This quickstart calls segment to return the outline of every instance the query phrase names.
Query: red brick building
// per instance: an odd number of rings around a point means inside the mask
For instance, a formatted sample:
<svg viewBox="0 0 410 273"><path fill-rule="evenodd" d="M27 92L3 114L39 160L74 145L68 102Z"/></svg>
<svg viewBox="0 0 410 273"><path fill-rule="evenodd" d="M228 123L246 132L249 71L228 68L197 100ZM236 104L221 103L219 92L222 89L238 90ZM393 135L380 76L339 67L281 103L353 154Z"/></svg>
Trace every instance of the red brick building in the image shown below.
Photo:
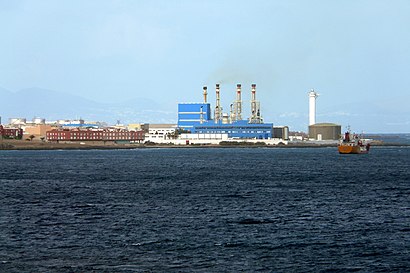
<svg viewBox="0 0 410 273"><path fill-rule="evenodd" d="M89 128L85 129L79 128L73 129L54 129L46 132L46 140L51 141L119 141L142 142L144 139L144 130L132 131L120 129L99 129Z"/></svg>
<svg viewBox="0 0 410 273"><path fill-rule="evenodd" d="M1 124L0 126L0 136L6 138L12 138L21 139L23 135L23 130L19 128L4 128Z"/></svg>

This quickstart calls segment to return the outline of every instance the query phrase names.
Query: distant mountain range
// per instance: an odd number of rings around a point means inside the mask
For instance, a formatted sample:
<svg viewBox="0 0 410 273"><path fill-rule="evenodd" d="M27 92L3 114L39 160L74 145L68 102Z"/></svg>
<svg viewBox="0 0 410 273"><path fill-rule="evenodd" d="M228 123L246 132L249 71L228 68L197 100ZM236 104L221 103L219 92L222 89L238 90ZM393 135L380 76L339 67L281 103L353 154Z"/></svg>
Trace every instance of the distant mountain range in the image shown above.
<svg viewBox="0 0 410 273"><path fill-rule="evenodd" d="M30 88L21 90L16 93L0 87L0 115L2 118L2 123L8 123L8 118L26 118L30 120L35 117L45 118L46 120L69 119L76 119L81 118L87 121L104 121L114 125L118 120L123 124L140 122L151 123L176 123L176 111L162 111L163 107L156 102L146 98L137 98L119 103L103 103L97 102L77 96L65 93L39 88Z"/></svg>
<svg viewBox="0 0 410 273"><path fill-rule="evenodd" d="M136 98L119 103L103 103L70 94L39 88L29 88L14 92L0 87L0 115L3 124L8 123L9 118L26 118L30 120L35 117L45 118L46 120L71 119L77 119L81 118L87 121L102 121L113 125L119 120L122 124L135 123L177 123L177 105L162 105L155 101L147 98ZM358 132L410 132L410 112L407 106L408 100L404 98L390 98L377 104L371 101L364 103L355 99L336 106L327 107L325 101L318 101L318 109L317 122L332 122L342 125L342 132L349 125ZM307 130L308 124L307 110L296 109L295 113L290 106L291 113L283 113L263 104L261 110L266 122L272 122L276 125L289 125L291 130Z"/></svg>

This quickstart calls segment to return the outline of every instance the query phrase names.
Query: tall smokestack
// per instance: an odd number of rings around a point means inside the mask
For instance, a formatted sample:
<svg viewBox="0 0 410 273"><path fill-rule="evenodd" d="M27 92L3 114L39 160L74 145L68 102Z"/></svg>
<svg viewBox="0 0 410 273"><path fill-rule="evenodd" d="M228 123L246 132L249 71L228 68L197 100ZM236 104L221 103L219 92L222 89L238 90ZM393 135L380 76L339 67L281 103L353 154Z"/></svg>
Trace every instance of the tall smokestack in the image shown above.
<svg viewBox="0 0 410 273"><path fill-rule="evenodd" d="M203 89L203 93L204 103L207 103L207 93L208 95L207 90L207 86L204 86Z"/></svg>
<svg viewBox="0 0 410 273"><path fill-rule="evenodd" d="M242 120L241 111L242 113L242 108L241 91L241 84L237 84L237 88L236 103L236 120Z"/></svg>
<svg viewBox="0 0 410 273"><path fill-rule="evenodd" d="M256 84L252 84L251 87L251 99L252 101L256 101Z"/></svg>
<svg viewBox="0 0 410 273"><path fill-rule="evenodd" d="M256 94L256 84L252 84L251 87L251 120L254 120L256 117L257 111Z"/></svg>
<svg viewBox="0 0 410 273"><path fill-rule="evenodd" d="M260 112L260 102L256 100L256 84L252 84L251 87L251 112L250 123L255 123L259 124L263 123L263 119Z"/></svg>
<svg viewBox="0 0 410 273"><path fill-rule="evenodd" d="M309 97L309 125L314 125L316 122L316 99L318 96L318 94L313 89L308 93Z"/></svg>
<svg viewBox="0 0 410 273"><path fill-rule="evenodd" d="M221 111L220 98L220 85L218 84L216 84L216 102L215 111L214 115L215 123L219 122L219 121L221 118Z"/></svg>

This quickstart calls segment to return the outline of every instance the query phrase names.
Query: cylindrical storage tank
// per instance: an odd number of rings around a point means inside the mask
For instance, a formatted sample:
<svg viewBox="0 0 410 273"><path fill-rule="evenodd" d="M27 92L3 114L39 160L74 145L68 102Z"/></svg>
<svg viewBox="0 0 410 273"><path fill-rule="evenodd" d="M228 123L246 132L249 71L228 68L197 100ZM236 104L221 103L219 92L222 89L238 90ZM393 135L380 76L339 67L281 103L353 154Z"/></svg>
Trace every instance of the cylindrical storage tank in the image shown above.
<svg viewBox="0 0 410 273"><path fill-rule="evenodd" d="M35 124L45 124L45 119L43 118L33 118L32 122Z"/></svg>
<svg viewBox="0 0 410 273"><path fill-rule="evenodd" d="M273 137L275 138L279 138L284 140L288 140L289 138L289 127L287 126L274 126L273 129Z"/></svg>
<svg viewBox="0 0 410 273"><path fill-rule="evenodd" d="M24 118L10 118L9 120L9 124L13 125L17 125L24 124L26 123L26 119Z"/></svg>
<svg viewBox="0 0 410 273"><path fill-rule="evenodd" d="M289 128L288 126L284 126L283 131L283 139L285 140L289 140Z"/></svg>
<svg viewBox="0 0 410 273"><path fill-rule="evenodd" d="M224 124L228 124L229 122L229 115L227 113L223 113L222 118L222 123Z"/></svg>
<svg viewBox="0 0 410 273"><path fill-rule="evenodd" d="M318 124L310 125L309 128L309 138L317 140L337 140L340 138L341 132L341 126L333 123L316 123Z"/></svg>
<svg viewBox="0 0 410 273"><path fill-rule="evenodd" d="M227 113L223 113L222 118L222 123L224 124L228 124L229 122L229 115Z"/></svg>

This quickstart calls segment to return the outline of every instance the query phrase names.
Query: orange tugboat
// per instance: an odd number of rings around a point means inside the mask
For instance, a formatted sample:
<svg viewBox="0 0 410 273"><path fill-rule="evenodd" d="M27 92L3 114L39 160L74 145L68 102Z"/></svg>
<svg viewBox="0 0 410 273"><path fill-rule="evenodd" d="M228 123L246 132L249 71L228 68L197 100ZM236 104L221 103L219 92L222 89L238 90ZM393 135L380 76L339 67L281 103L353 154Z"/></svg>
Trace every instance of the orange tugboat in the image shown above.
<svg viewBox="0 0 410 273"><path fill-rule="evenodd" d="M370 148L370 144L368 143L364 143L367 141L358 137L360 136L353 134L352 139L349 131L347 131L344 135L344 136L340 141L338 145L338 150L340 154L361 154L368 153Z"/></svg>

